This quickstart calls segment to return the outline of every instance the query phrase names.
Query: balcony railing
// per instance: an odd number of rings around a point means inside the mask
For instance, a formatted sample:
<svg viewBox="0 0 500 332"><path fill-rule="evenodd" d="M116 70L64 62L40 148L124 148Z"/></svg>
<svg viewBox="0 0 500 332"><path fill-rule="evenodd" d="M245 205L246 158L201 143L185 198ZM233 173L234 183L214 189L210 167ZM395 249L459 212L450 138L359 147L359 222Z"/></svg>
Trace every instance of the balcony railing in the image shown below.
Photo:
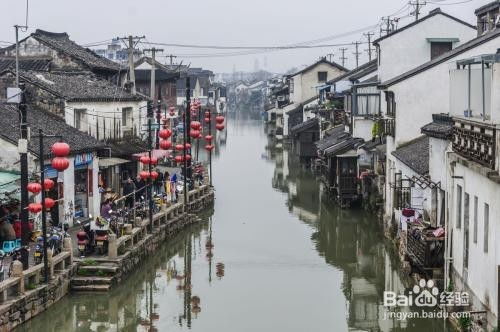
<svg viewBox="0 0 500 332"><path fill-rule="evenodd" d="M461 118L454 118L454 122L452 146L454 152L465 158L476 162L491 169L495 169L495 159L496 149L495 145L496 135L496 129L493 125Z"/></svg>
<svg viewBox="0 0 500 332"><path fill-rule="evenodd" d="M380 122L383 127L383 132L384 136L390 136L394 137L395 135L395 119L391 118L387 118L385 119L384 119Z"/></svg>

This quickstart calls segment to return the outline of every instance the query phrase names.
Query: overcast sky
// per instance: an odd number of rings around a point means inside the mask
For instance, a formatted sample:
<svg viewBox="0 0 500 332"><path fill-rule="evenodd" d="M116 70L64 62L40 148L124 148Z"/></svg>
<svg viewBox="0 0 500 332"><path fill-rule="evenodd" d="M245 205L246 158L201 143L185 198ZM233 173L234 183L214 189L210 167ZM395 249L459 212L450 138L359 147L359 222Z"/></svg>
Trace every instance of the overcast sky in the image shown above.
<svg viewBox="0 0 500 332"><path fill-rule="evenodd" d="M82 44L96 42L127 35L145 35L150 42L205 45L240 46L278 46L320 39L367 27L379 23L382 16L390 15L402 9L396 16L406 16L411 11L403 8L407 2L402 0L203 0L178 1L164 0L87 0L83 1L63 0L29 0L29 31L21 34L21 38L38 28L56 32L67 32L72 40ZM275 72L283 72L293 67L299 67L317 60L319 56L334 52L334 61L341 63L339 47L278 51L232 57L191 57L193 55L236 52L232 50L218 50L163 47L166 54L180 54L179 60L219 72L252 71L255 67ZM0 42L14 42L14 24L25 24L25 0L0 0ZM470 23L475 24L474 9L491 1L488 0L473 0L461 4L465 0L430 0L435 3L440 2L441 9ZM360 32L341 38L323 41L319 44L335 44L366 40ZM353 46L345 53L348 59L346 66L351 68L354 64ZM422 10L423 15L439 5L429 3ZM402 17L399 23L400 27L412 21L413 17ZM367 52L363 52L361 62L367 61ZM364 43L359 49L363 51L368 47ZM377 27L374 31L378 36L379 31Z"/></svg>

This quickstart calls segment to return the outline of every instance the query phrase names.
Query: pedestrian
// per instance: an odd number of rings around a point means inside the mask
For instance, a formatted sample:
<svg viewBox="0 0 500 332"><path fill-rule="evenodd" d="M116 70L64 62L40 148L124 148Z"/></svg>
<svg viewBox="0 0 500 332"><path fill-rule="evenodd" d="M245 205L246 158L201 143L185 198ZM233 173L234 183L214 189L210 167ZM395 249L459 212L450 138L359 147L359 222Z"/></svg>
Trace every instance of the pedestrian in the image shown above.
<svg viewBox="0 0 500 332"><path fill-rule="evenodd" d="M155 181L155 192L159 194L163 194L163 184L164 178L163 173L158 170L160 169L156 169L156 171L158 174L157 180L156 178Z"/></svg>
<svg viewBox="0 0 500 332"><path fill-rule="evenodd" d="M176 173L174 173L171 178L170 181L171 187L170 185L172 200L175 202L177 202L178 198L177 185L177 177Z"/></svg>
<svg viewBox="0 0 500 332"><path fill-rule="evenodd" d="M106 219L110 219L111 217L110 211L112 210L111 203L111 199L107 198L109 199L106 199L101 208L100 214L101 216L102 217Z"/></svg>
<svg viewBox="0 0 500 332"><path fill-rule="evenodd" d="M135 187L136 185L136 200L138 201L142 201L144 197L145 191L146 183L142 178L138 176L136 180Z"/></svg>
<svg viewBox="0 0 500 332"><path fill-rule="evenodd" d="M133 192L136 190L135 185L131 178L129 176L123 188L123 195L126 196L125 201L125 206L129 208L132 208L134 204L133 205L134 201Z"/></svg>

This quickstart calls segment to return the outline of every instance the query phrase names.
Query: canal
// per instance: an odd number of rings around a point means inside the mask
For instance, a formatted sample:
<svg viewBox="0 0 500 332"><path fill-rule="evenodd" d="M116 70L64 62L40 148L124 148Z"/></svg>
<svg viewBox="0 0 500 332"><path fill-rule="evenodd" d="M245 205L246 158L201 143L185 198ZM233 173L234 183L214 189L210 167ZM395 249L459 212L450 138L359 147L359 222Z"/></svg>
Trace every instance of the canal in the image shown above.
<svg viewBox="0 0 500 332"><path fill-rule="evenodd" d="M69 295L44 313L20 327L19 331L188 331L315 331L444 331L441 320L412 319L404 321L386 317L386 311L382 304L383 290L402 291L405 287L397 268L396 261L386 250L376 216L367 212L340 209L330 202L320 183L310 171L299 165L287 151L271 143L261 121L229 118L226 135L218 137L216 156L214 160L214 184L216 188L216 202L213 210L202 216L202 222L189 228L168 243L145 263L142 268L108 294Z"/></svg>

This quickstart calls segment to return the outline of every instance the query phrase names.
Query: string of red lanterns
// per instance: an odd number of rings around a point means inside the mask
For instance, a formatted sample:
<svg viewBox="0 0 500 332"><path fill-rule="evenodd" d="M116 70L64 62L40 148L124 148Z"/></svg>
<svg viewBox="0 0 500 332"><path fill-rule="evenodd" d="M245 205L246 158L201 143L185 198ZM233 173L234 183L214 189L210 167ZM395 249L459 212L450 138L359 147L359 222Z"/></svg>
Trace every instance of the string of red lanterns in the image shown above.
<svg viewBox="0 0 500 332"><path fill-rule="evenodd" d="M51 152L55 156L51 161L51 166L59 172L65 171L69 166L69 161L67 157L70 152L70 147L67 143L61 142L55 142L51 147ZM37 182L28 183L27 188L28 191L33 194L36 195L42 191L42 189L46 191L50 191L55 185L54 181L50 179L44 179L43 185ZM43 203L30 203L27 208L31 213L35 214L41 212L44 207L48 211L55 206L56 201L51 198L45 198Z"/></svg>

